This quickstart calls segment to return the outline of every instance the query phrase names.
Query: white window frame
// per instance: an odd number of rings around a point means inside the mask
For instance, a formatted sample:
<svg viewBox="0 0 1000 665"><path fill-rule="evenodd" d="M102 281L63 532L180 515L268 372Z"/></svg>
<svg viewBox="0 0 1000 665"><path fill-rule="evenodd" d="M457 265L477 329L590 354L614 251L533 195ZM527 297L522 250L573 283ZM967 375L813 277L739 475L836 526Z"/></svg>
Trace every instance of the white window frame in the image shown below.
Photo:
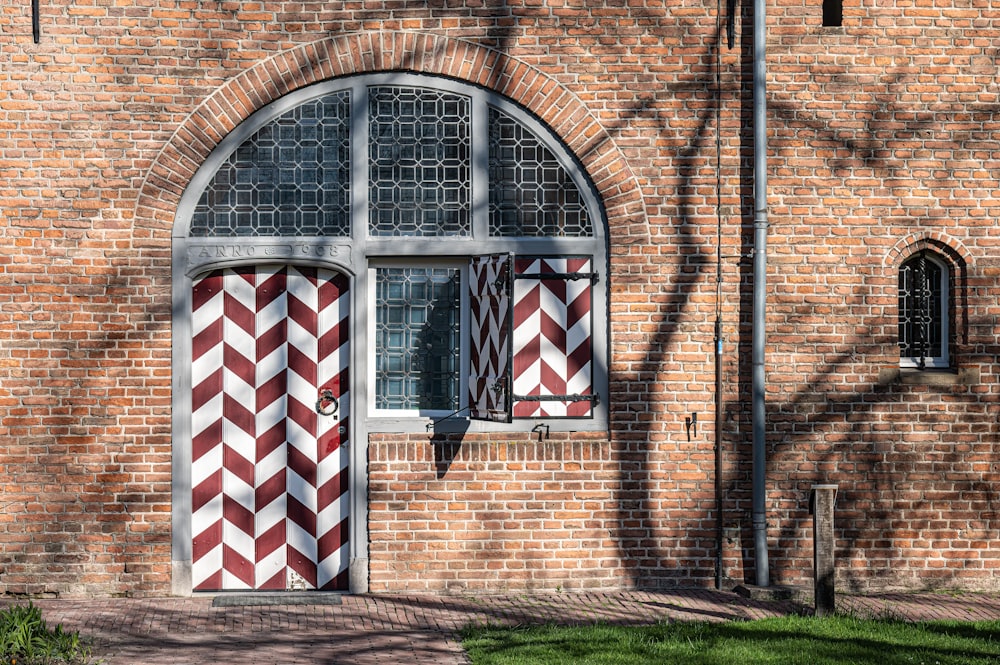
<svg viewBox="0 0 1000 665"><path fill-rule="evenodd" d="M458 270L460 276L459 329L460 340L464 340L469 333L469 303L467 262L446 258L441 260L428 259L371 261L368 269L369 287L367 295L370 315L367 322L367 334L371 343L367 345L368 367L367 384L370 388L370 398L368 402L368 415L372 418L423 418L435 420L463 411L468 405L467 369L469 365L470 350L467 343L460 343L458 395L459 400L458 409L390 409L376 407L377 350L377 273L380 268L425 268Z"/></svg>

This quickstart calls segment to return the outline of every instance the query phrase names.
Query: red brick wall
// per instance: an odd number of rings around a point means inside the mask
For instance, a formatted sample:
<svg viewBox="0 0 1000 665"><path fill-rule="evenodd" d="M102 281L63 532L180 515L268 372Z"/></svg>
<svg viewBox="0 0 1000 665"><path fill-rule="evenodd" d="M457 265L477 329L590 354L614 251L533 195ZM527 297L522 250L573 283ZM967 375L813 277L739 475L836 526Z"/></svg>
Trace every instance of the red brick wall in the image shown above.
<svg viewBox="0 0 1000 665"><path fill-rule="evenodd" d="M841 583L850 587L996 586L1000 558L987 535L997 529L998 478L997 291L1000 152L995 31L1000 8L889 6L875 16L845 2L845 28L813 30L796 27L791 16L777 19L786 28L771 34L769 57L775 176L771 181L772 265L770 429L774 552L777 577L794 583L810 573L810 526L805 500L812 482L838 482L837 520ZM924 247L935 251L952 265L952 356L958 373L947 377L900 376L896 368L896 272L906 256Z"/></svg>
<svg viewBox="0 0 1000 665"><path fill-rule="evenodd" d="M577 588L710 584L714 568L713 345L718 213L723 227L725 576L741 582L753 567L749 522L749 260L752 227L749 15L740 18L735 50L723 48L717 93L715 5L686 1L656 4L308 3L54 3L42 0L42 43L31 42L30 2L0 11L0 380L0 590L10 593L167 593L170 587L171 489L170 231L180 194L213 145L255 109L291 90L339 74L394 69L444 74L494 88L542 116L582 160L606 204L610 224L611 430L607 435L447 439L378 435L371 440L371 583L373 590ZM838 483L839 574L845 587L995 586L998 476L998 372L1000 165L997 2L975 7L844 3L844 28L821 28L818 2L769 6L770 247L768 333L768 517L773 580L802 584L812 569L808 489L813 482ZM924 242L937 248L955 264L955 380L944 386L897 375L895 274L902 257ZM694 412L700 425L689 439L684 419Z"/></svg>
<svg viewBox="0 0 1000 665"><path fill-rule="evenodd" d="M706 562L712 558L713 524L706 516L714 499L706 469L711 467L710 451L650 449L645 445L610 443L604 436L554 434L546 440L532 434L509 437L373 436L369 451L371 530L371 591L427 590L434 591L545 589L581 590L690 585L694 574L705 575ZM681 514L685 520L672 523L661 518Z"/></svg>

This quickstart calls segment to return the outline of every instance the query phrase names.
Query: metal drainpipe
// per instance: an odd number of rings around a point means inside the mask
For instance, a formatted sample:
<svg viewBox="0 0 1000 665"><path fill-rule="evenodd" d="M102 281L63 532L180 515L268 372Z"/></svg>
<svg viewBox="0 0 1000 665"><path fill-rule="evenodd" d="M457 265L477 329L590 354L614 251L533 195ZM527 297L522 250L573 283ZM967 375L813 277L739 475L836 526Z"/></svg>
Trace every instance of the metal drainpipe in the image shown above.
<svg viewBox="0 0 1000 665"><path fill-rule="evenodd" d="M724 516L723 482L722 478L723 470L723 412L723 401L722 397L723 387L722 356L723 346L721 314L717 313L715 324L715 354L714 358L715 368L715 467L716 537L715 588L720 591L723 586L723 566ZM717 301L721 301L721 277L718 281Z"/></svg>
<svg viewBox="0 0 1000 665"><path fill-rule="evenodd" d="M38 44L40 41L40 17L39 0L32 0L31 5L32 29L33 43Z"/></svg>
<svg viewBox="0 0 1000 665"><path fill-rule="evenodd" d="M753 74L754 212L753 302L752 323L752 524L755 548L756 586L769 586L766 516L766 491L765 367L764 362L767 253L766 248L768 223L767 214L767 156L765 79L766 75L766 0L753 0Z"/></svg>
<svg viewBox="0 0 1000 665"><path fill-rule="evenodd" d="M723 471L723 388L722 365L723 348L722 327L722 268L723 264L722 253L723 249L722 236L723 221L722 208L722 152L721 143L722 121L722 91L721 76L722 62L721 45L722 23L722 0L717 1L717 24L719 28L719 43L716 47L715 92L716 152L716 206L717 220L716 243L716 290L714 336L715 399L714 403L715 469L714 474L716 515L716 544L715 583L716 589L721 590L723 583L723 551L724 529L723 511L724 507L722 475ZM732 27L734 19L731 9L727 16L729 31L729 48L732 48Z"/></svg>

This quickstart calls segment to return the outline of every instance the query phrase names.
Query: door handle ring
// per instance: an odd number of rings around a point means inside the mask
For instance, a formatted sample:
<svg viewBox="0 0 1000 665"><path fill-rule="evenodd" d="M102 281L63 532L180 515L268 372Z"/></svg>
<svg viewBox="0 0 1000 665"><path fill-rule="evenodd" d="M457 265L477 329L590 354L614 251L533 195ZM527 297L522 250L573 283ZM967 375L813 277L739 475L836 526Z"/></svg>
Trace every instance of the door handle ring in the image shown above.
<svg viewBox="0 0 1000 665"><path fill-rule="evenodd" d="M321 391L315 405L315 409L318 414L325 416L333 416L339 411L339 402L330 389L326 388Z"/></svg>

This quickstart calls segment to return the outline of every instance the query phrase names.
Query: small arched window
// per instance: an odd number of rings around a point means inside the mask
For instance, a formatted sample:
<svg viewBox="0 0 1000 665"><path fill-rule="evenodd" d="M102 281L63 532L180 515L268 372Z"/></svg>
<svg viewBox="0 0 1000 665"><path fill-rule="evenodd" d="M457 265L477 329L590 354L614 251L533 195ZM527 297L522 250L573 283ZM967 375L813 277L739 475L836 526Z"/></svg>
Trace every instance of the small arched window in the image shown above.
<svg viewBox="0 0 1000 665"><path fill-rule="evenodd" d="M898 310L899 314L898 329L901 366L921 369L930 368L946 368L950 366L949 340L950 269L945 261L931 251L921 251L908 259L900 266L898 278Z"/></svg>

